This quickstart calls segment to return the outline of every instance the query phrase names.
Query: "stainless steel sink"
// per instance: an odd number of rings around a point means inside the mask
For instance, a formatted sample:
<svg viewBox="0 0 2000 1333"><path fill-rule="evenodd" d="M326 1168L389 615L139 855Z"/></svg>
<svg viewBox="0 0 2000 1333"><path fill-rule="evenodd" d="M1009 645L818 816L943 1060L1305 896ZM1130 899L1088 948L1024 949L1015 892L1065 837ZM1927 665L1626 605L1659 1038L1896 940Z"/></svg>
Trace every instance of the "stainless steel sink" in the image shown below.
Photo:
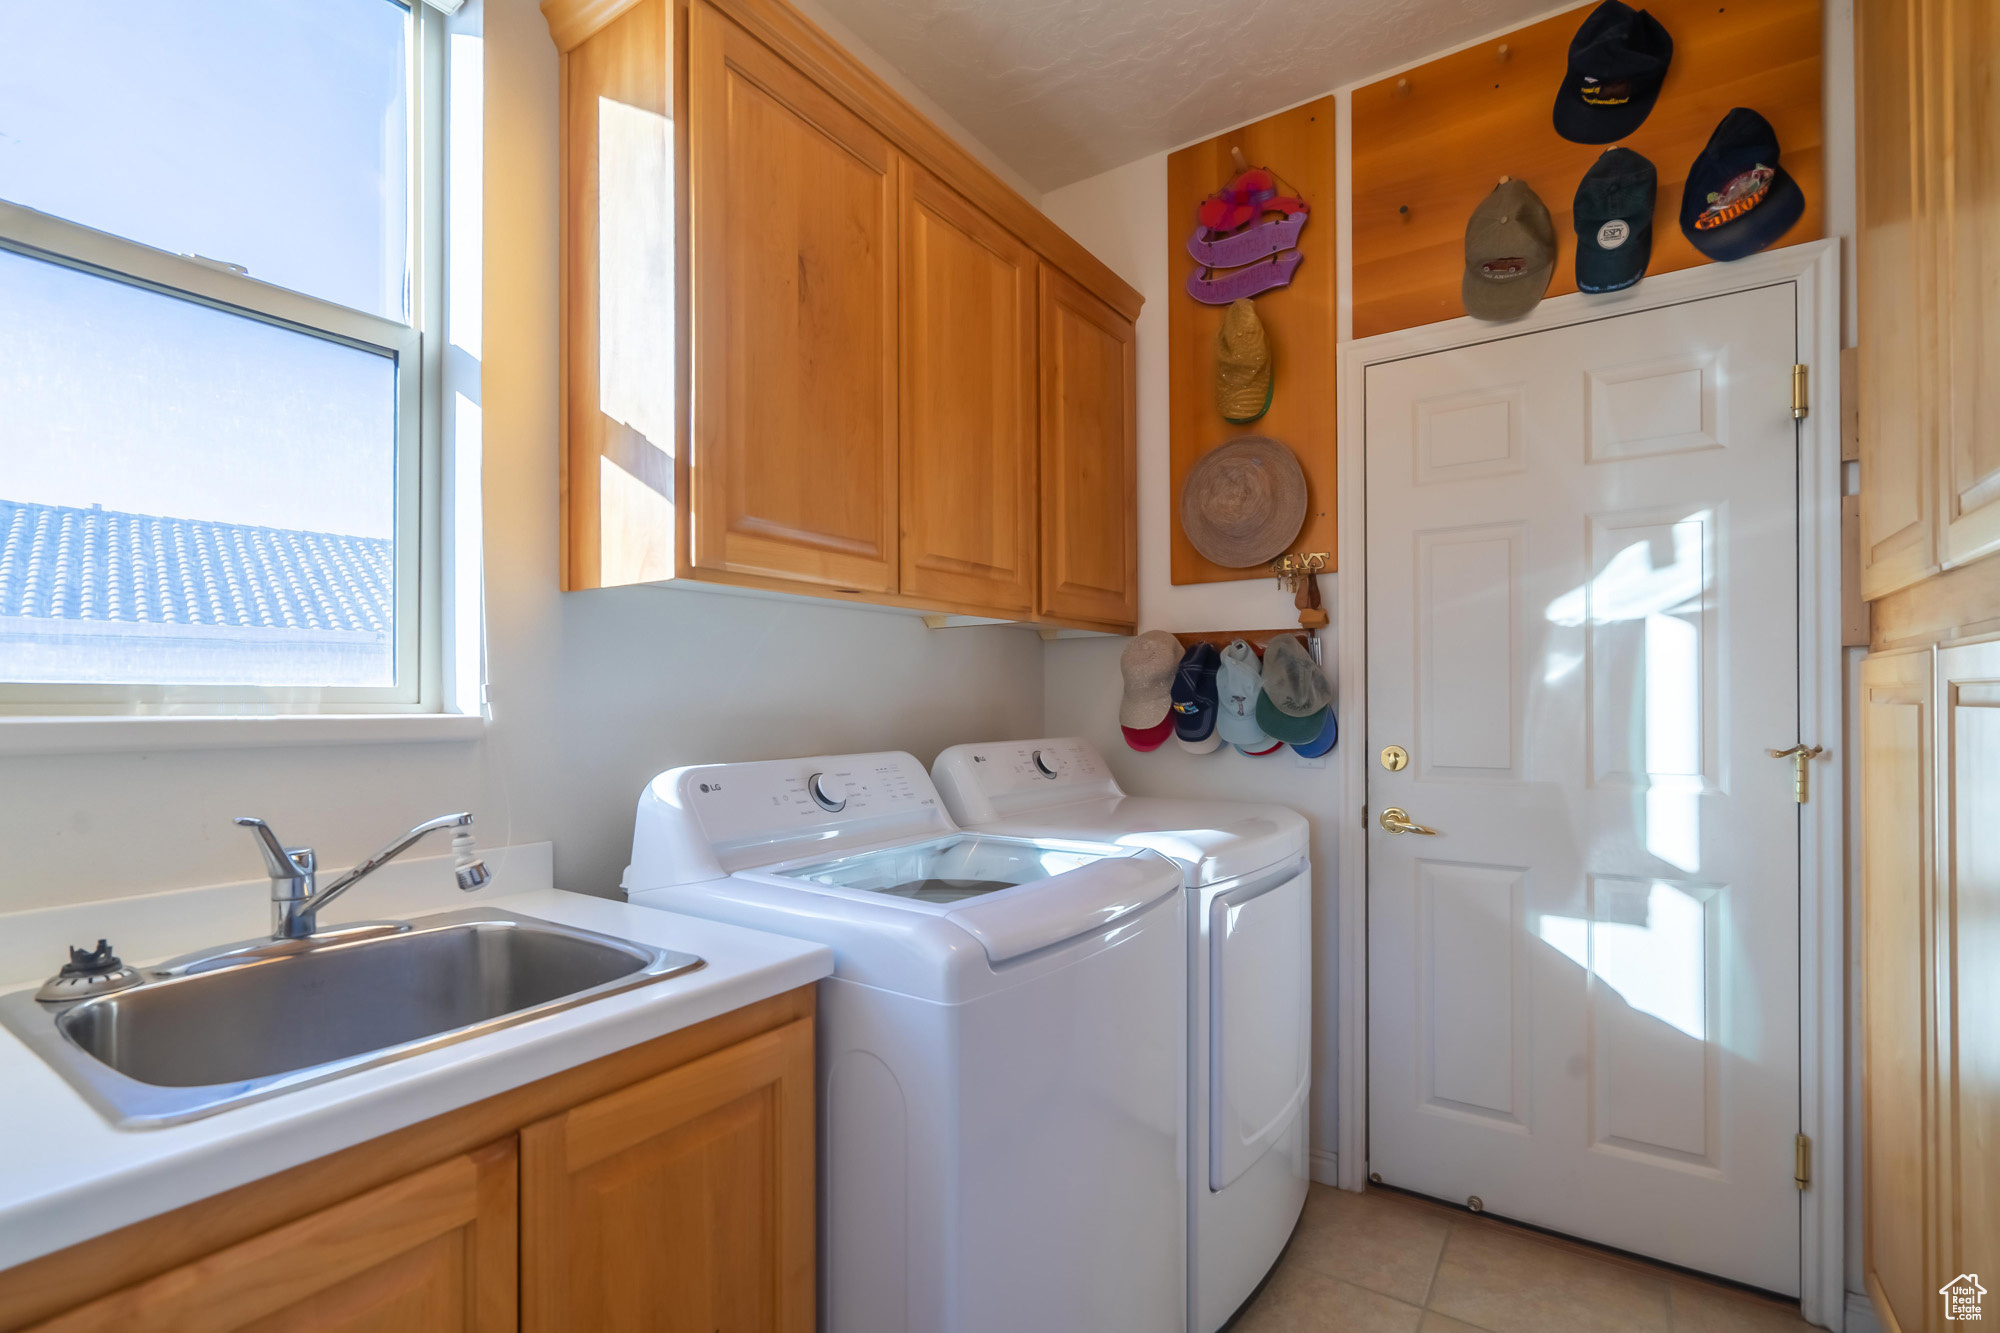
<svg viewBox="0 0 2000 1333"><path fill-rule="evenodd" d="M131 989L59 1006L37 1003L26 990L0 998L0 1019L120 1127L149 1127L181 1122L469 1038L701 967L697 957L507 913L475 910L437 915L377 931L229 951L157 971Z"/></svg>

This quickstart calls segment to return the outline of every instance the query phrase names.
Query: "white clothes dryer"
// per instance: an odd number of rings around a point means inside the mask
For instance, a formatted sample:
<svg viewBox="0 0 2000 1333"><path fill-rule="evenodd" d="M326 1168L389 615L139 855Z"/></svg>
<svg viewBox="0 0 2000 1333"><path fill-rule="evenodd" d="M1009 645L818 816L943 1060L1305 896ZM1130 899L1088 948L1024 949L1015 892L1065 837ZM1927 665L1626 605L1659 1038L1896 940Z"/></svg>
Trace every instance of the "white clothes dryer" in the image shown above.
<svg viewBox="0 0 2000 1333"><path fill-rule="evenodd" d="M933 778L953 819L969 829L1011 837L1077 839L1160 852L1181 866L1189 908L1187 951L1189 986L1188 1328L1195 1333L1215 1333L1253 1293L1282 1252L1302 1210L1309 1182L1307 1107L1310 1084L1311 972L1311 871L1306 820L1283 806L1126 796L1093 746L1081 737L955 746L937 756Z"/></svg>
<svg viewBox="0 0 2000 1333"><path fill-rule="evenodd" d="M1179 868L1151 850L1076 838L972 834L956 828L919 761L895 752L679 768L659 775L642 792L625 887L630 901L829 944L836 971L818 990L821 1327L831 1333L1019 1333L1027 1329L1176 1333L1185 1326L1185 913Z"/></svg>

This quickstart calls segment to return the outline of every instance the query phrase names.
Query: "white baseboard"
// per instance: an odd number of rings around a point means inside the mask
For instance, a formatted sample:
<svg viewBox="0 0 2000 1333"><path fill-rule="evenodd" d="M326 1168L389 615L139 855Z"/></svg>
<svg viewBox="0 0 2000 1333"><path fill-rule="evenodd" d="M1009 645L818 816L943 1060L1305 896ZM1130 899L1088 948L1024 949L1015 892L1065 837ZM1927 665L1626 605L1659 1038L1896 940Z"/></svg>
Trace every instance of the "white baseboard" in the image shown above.
<svg viewBox="0 0 2000 1333"><path fill-rule="evenodd" d="M1311 1179L1318 1183L1338 1188L1337 1153L1315 1149L1309 1153L1309 1170Z"/></svg>
<svg viewBox="0 0 2000 1333"><path fill-rule="evenodd" d="M1869 1297L1864 1294L1849 1291L1846 1295L1844 1314L1844 1333L1883 1333Z"/></svg>

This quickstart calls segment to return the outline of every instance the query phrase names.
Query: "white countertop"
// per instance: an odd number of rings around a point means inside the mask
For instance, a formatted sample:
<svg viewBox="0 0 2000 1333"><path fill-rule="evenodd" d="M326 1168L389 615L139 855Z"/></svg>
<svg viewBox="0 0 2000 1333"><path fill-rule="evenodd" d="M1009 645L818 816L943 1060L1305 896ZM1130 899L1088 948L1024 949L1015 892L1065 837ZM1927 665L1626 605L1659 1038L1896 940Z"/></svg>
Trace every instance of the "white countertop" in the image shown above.
<svg viewBox="0 0 2000 1333"><path fill-rule="evenodd" d="M509 911L702 956L706 967L424 1054L365 1070L185 1124L154 1129L118 1130L14 1036L0 1029L0 1270L379 1136L825 977L832 972L832 953L825 946L605 899L539 888L412 904L402 914L472 906ZM132 948L126 956L144 964L171 953ZM97 904L97 922L120 919L117 903ZM387 915L397 904L379 898L370 906ZM137 899L129 918L142 920L147 908ZM206 943L223 944L235 936L211 936Z"/></svg>

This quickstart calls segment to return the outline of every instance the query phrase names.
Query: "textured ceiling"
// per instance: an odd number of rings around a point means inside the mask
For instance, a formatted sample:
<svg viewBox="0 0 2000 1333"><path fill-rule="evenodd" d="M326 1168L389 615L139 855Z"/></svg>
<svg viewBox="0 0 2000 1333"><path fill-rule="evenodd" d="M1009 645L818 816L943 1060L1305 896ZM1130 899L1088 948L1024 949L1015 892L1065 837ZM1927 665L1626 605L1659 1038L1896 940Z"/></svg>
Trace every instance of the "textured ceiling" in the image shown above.
<svg viewBox="0 0 2000 1333"><path fill-rule="evenodd" d="M1550 10L1550 0L819 0L823 6L1032 184L1043 192L1197 139Z"/></svg>

